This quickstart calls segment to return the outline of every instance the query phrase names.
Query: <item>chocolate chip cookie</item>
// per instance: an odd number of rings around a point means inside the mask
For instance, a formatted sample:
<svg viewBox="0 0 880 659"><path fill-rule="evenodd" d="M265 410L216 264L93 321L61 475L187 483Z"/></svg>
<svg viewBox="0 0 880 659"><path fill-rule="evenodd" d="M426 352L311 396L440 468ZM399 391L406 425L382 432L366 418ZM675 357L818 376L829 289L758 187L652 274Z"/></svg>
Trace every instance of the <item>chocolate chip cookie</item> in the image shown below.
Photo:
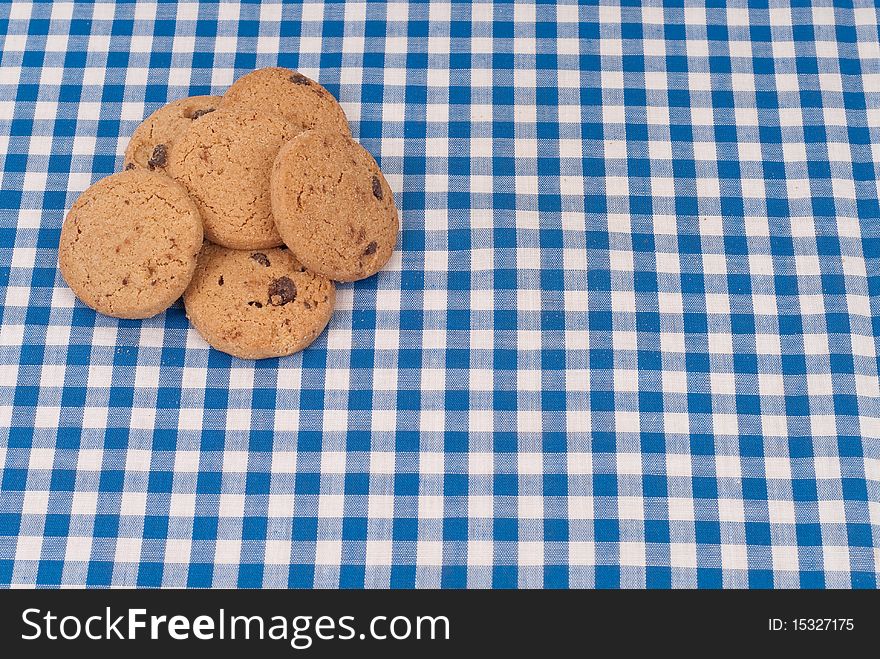
<svg viewBox="0 0 880 659"><path fill-rule="evenodd" d="M167 161L168 152L174 142L197 120L216 109L221 101L219 96L195 96L174 101L158 109L139 125L131 137L125 153L125 170L146 169L154 171L164 171Z"/></svg>
<svg viewBox="0 0 880 659"><path fill-rule="evenodd" d="M334 284L328 279L308 272L290 251L282 248L244 251L230 250L207 242L198 258L198 267L184 298L188 318L206 341L217 349L240 358L255 359L290 355L310 345L327 325L332 314L335 298Z"/></svg>
<svg viewBox="0 0 880 659"><path fill-rule="evenodd" d="M350 130L344 111L334 97L322 86L304 75L286 68L270 67L254 71L238 79L225 93L221 105L226 108L237 107L245 107L278 114L299 126L301 130L321 128L350 135Z"/></svg>
<svg viewBox="0 0 880 659"><path fill-rule="evenodd" d="M389 260L395 246L399 226L398 215L391 190L373 157L352 139L342 134L325 131L307 131L296 136L279 151L272 168L271 187L272 210L281 238L309 270L335 280L344 282L362 279L375 273Z"/></svg>
<svg viewBox="0 0 880 659"><path fill-rule="evenodd" d="M166 173L183 185L194 200L202 216L206 239L232 249L260 249L281 245L281 240L272 217L269 184L272 162L282 144L299 132L299 127L276 114L248 108L232 110L222 109L199 118L174 144L168 153Z"/></svg>
<svg viewBox="0 0 880 659"><path fill-rule="evenodd" d="M202 223L197 208L180 185L165 176L144 169L117 173L101 180L83 192L71 208L62 227L59 249L60 272L77 297L90 307L106 315L122 318L145 318L160 313L181 296L192 278L203 239Z"/></svg>

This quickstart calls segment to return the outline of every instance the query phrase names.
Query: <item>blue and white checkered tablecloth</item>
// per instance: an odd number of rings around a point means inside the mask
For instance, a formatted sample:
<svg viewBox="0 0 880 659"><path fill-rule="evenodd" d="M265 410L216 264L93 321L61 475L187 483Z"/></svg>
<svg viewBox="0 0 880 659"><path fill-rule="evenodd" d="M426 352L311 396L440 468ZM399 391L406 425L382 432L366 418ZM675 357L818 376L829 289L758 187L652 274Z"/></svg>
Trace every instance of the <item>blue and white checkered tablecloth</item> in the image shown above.
<svg viewBox="0 0 880 659"><path fill-rule="evenodd" d="M877 587L880 568L880 403L877 354L880 331L880 45L877 9L870 0L842 3L587 4L330 2L305 4L12 2L0 4L0 157L3 163L0 196L0 584L6 586L545 587ZM65 210L88 184L120 168L126 140L142 118L171 98L222 92L236 77L254 68L278 63L317 78L342 101L356 137L381 161L402 212L400 250L377 278L339 287L338 308L328 330L313 347L294 357L253 363L212 351L186 322L181 304L144 322L106 319L77 302L58 274L56 247Z"/></svg>

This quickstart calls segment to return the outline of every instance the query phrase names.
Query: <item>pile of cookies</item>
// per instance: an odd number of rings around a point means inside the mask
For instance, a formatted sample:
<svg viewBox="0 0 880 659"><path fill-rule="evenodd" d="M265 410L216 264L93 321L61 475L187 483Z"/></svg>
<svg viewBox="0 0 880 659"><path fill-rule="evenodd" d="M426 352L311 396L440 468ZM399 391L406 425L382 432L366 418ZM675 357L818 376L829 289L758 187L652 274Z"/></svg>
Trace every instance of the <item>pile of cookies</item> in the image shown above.
<svg viewBox="0 0 880 659"><path fill-rule="evenodd" d="M59 263L62 275L77 296L97 312L120 318L146 318L163 311L183 295L187 316L209 345L235 356L253 359L288 355L307 347L328 325L335 301L334 281L348 282L372 276L388 261L395 246L399 223L392 192L373 157L352 139L346 116L337 101L323 86L295 71L274 67L256 70L238 79L222 97L206 96L179 99L157 110L136 129L126 150L124 171L108 176L87 189L73 205L60 232Z"/></svg>

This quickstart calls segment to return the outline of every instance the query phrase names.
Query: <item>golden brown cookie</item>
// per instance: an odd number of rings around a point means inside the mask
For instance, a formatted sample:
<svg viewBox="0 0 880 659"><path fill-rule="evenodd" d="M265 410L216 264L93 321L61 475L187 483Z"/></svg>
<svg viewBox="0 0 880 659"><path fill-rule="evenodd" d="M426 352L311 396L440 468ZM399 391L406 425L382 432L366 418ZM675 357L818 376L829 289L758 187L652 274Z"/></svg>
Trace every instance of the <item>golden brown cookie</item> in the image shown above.
<svg viewBox="0 0 880 659"><path fill-rule="evenodd" d="M163 171L167 163L167 156L172 144L197 120L216 109L220 102L221 96L195 96L174 101L158 109L139 125L133 134L126 149L124 168L128 170L136 168Z"/></svg>
<svg viewBox="0 0 880 659"><path fill-rule="evenodd" d="M299 132L298 127L278 115L251 109L220 110L198 119L174 144L169 152L166 173L183 185L195 202L202 216L206 239L232 249L258 249L282 244L271 213L269 181L273 160L282 144Z"/></svg>
<svg viewBox="0 0 880 659"><path fill-rule="evenodd" d="M203 239L202 224L197 208L181 186L165 176L144 170L116 173L99 181L85 191L72 206L62 227L59 249L59 267L62 275L76 295L88 306L106 315L122 318L146 318L162 312L181 296L192 278Z"/></svg>
<svg viewBox="0 0 880 659"><path fill-rule="evenodd" d="M207 242L199 257L197 270L184 296L187 316L200 334L216 349L241 358L256 359L289 355L301 350L311 344L327 325L332 314L335 298L335 289L332 281L306 271L289 250L281 248L252 251L230 250Z"/></svg>
<svg viewBox="0 0 880 659"><path fill-rule="evenodd" d="M279 114L299 126L301 130L321 128L350 135L350 129L344 111L334 97L322 85L299 73L286 68L268 67L247 74L237 80L227 91L223 97L222 104L224 108L245 107Z"/></svg>
<svg viewBox="0 0 880 659"><path fill-rule="evenodd" d="M279 152L274 162L271 182L272 208L278 230L284 242L309 270L338 281L352 281L362 279L375 273L388 261L396 244L399 222L392 192L373 157L352 139L341 134L322 131L307 131L290 140Z"/></svg>

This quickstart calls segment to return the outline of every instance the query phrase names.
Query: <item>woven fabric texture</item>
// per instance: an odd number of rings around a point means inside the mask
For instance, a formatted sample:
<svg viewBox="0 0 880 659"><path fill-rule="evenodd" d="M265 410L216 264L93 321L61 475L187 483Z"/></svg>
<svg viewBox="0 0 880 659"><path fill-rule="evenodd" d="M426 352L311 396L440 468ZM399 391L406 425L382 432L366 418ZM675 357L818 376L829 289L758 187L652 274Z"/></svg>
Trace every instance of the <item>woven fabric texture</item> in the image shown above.
<svg viewBox="0 0 880 659"><path fill-rule="evenodd" d="M880 315L880 219L877 178L880 155L880 43L875 3L690 2L605 4L429 3L36 3L0 3L0 301L0 584L5 586L378 587L877 587L880 537L880 403L877 362ZM339 286L337 311L326 333L301 355L254 363L212 351L187 323L181 304L146 322L99 316L76 300L57 272L57 244L65 210L90 183L119 169L128 137L145 116L169 100L196 94L220 94L238 75L269 64L292 67L318 80L339 98L361 143L377 157L395 193L403 222L399 250L376 278Z"/></svg>

